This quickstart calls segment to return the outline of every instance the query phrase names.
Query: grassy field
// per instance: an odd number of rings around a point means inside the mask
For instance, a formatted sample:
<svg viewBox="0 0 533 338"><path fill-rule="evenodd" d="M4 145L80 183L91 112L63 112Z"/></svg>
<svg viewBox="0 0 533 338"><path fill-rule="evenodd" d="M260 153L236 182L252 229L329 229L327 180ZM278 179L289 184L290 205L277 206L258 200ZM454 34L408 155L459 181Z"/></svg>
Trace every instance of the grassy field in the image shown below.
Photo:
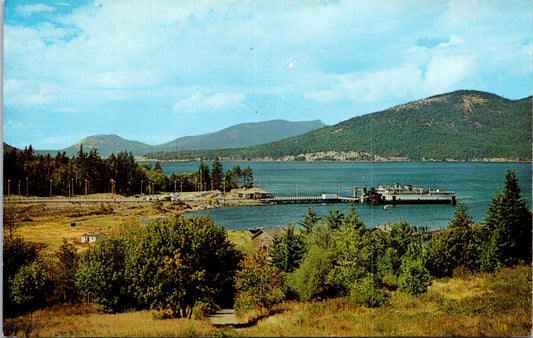
<svg viewBox="0 0 533 338"><path fill-rule="evenodd" d="M48 203L44 201L40 203L4 203L4 223L6 223L6 217L12 217L17 226L16 233L26 240L37 244L45 256L50 254L57 250L62 243L64 238L75 244L80 251L85 250L90 245L80 243L81 237L85 232L99 232L107 234L122 230L127 225L135 224L144 219L155 219L180 214L187 210L197 210L213 203L214 197L210 200L206 198L199 199L185 203L163 202L164 203L150 202L78 202ZM251 236L246 232L229 231L228 236L242 252L248 252L251 247ZM110 198L111 194L88 195L91 198ZM234 203L244 203L247 201L237 201ZM118 200L121 196L114 195Z"/></svg>
<svg viewBox="0 0 533 338"><path fill-rule="evenodd" d="M270 310L273 314L257 321L246 327L238 328L229 327L219 328L211 325L208 318L186 320L188 319L155 320L151 311L141 311L117 314L98 314L88 305L57 306L36 311L32 316L28 315L3 322L5 330L11 328L17 335L42 336L333 336L531 336L531 267L520 266L515 268L504 268L499 273L485 274L468 274L434 281L425 295L415 298L399 291L391 292L388 304L380 308L370 308L349 304L344 298L307 302L285 302Z"/></svg>
<svg viewBox="0 0 533 338"><path fill-rule="evenodd" d="M6 215L12 214L17 224L16 233L27 241L35 243L40 247L43 254L47 255L58 249L64 238L77 245L78 249L83 250L88 246L80 243L81 237L85 232L98 232L109 234L115 231L120 231L124 225L149 216L156 212L149 203L88 203L68 203L49 203L4 205L4 224Z"/></svg>
<svg viewBox="0 0 533 338"><path fill-rule="evenodd" d="M481 274L442 279L433 282L427 293L420 297L413 297L401 292L393 292L390 296L390 303L380 308L369 308L347 304L343 299L336 299L319 302L293 303L286 303L281 306L281 313L269 317L261 321L254 327L247 330L246 335L254 336L443 336L530 336L532 332L531 311L531 267L518 267L513 269L506 268L495 274Z"/></svg>

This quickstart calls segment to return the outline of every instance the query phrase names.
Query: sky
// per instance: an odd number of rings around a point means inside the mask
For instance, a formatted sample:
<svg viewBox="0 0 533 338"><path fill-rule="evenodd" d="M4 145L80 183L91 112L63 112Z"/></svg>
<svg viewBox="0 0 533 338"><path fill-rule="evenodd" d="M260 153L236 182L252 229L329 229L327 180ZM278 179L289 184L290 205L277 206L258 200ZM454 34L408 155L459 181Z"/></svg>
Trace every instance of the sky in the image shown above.
<svg viewBox="0 0 533 338"><path fill-rule="evenodd" d="M153 145L163 144L179 137L209 133L240 123L283 119L291 121L321 120L328 125L416 100L461 89L488 91L510 99L519 99L532 95L532 1L456 0L397 1L255 0L95 0L4 0L4 26L3 137L5 142L16 147L53 150L67 147L90 135L111 134Z"/></svg>

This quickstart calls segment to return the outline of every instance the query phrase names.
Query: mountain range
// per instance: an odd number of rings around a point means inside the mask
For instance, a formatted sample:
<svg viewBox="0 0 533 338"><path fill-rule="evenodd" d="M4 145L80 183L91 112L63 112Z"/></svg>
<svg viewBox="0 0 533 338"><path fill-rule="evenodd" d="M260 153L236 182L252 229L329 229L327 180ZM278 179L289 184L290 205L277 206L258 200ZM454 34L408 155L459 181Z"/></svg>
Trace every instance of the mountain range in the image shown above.
<svg viewBox="0 0 533 338"><path fill-rule="evenodd" d="M486 92L468 90L462 90L435 96L401 105L378 112L352 118L332 126L327 126L307 133L271 143L238 149L227 149L195 151L164 152L147 154L146 158L162 160L195 159L213 159L216 155L225 160L415 160L486 160L519 161L532 159L532 97L516 100L511 100Z"/></svg>
<svg viewBox="0 0 533 338"><path fill-rule="evenodd" d="M38 153L49 153L54 156L58 152L65 152L67 156L75 156L82 145L85 152L97 148L99 155L104 157L124 151L131 151L133 155L138 157L150 152L160 152L190 150L234 148L241 148L275 141L305 133L326 126L320 120L295 122L282 120L273 120L264 122L244 123L229 127L215 132L202 135L181 137L164 144L152 146L138 141L127 140L117 135L95 135L84 138L70 147L58 150L39 150Z"/></svg>
<svg viewBox="0 0 533 338"><path fill-rule="evenodd" d="M76 155L82 144L85 151L96 148L101 156L106 156L126 150L143 159L160 160L210 160L217 156L224 160L313 160L352 160L356 161L405 160L423 161L428 160L477 160L532 161L532 97L516 100L510 100L487 92L468 90L460 90L411 102L377 112L355 117L331 126L324 125L321 121L291 122L281 120L253 123L244 123L205 135L182 137L158 146L152 146L139 142L126 140L116 135L97 135L88 137L70 147L60 150L70 156ZM58 151L36 151L54 155ZM4 152L10 147L4 143Z"/></svg>

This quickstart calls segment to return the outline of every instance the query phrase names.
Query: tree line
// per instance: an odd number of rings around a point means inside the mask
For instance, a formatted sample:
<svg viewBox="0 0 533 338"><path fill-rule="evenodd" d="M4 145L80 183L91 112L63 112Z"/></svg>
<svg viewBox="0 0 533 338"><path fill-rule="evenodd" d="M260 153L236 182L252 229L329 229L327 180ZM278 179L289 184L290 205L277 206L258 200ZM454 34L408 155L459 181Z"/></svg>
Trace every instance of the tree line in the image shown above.
<svg viewBox="0 0 533 338"><path fill-rule="evenodd" d="M225 172L217 156L214 161L211 169L202 160L198 170L191 173L173 173L169 178L165 175L158 161L154 166L136 163L132 152L121 152L116 155L112 154L106 158L99 157L97 148L86 153L81 145L76 157L69 158L64 153L58 152L56 156L36 154L31 145L23 150L13 149L4 154L4 195L13 195L17 194L31 196L49 197L55 195L69 196L100 193L114 193L130 196L134 194L151 193L155 191L162 191L166 192L178 190L178 183L180 191L229 190L240 186L253 187L253 170L248 166L242 169L237 165Z"/></svg>
<svg viewBox="0 0 533 338"><path fill-rule="evenodd" d="M25 242L13 233L4 233L4 315L8 317L54 303L90 302L103 312L118 312L152 308L158 318L191 317L194 308L213 309L215 305L234 306L239 314L258 309L267 311L275 304L287 299L306 300L344 297L347 301L370 307L377 307L387 303L390 291L398 289L413 295L425 293L432 279L455 275L458 271L491 272L503 267L531 263L531 212L522 196L513 171L507 171L503 189L492 197L484 223L474 223L465 206L459 203L447 228L427 241L405 221L392 225L389 231L367 228L359 217L353 204L346 213L331 208L326 215L317 215L311 205L296 226L288 225L269 250L253 250L248 254L238 251L228 238L224 227L217 225L208 217L173 217L143 225L132 225L122 232L108 236L80 254L71 243L66 242L56 251L54 263L45 264L35 245Z"/></svg>

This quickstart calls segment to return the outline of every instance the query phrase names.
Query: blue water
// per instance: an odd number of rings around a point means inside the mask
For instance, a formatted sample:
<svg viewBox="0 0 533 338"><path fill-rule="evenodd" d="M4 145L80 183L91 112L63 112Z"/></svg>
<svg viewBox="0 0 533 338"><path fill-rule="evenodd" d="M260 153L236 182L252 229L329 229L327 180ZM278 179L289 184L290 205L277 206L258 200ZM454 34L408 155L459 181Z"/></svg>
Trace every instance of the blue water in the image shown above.
<svg viewBox="0 0 533 338"><path fill-rule="evenodd" d="M486 208L495 192L503 188L504 175L508 169L514 169L524 196L531 208L532 176L532 163L428 162L387 162L383 163L331 162L224 162L224 172L237 164L242 168L249 165L252 169L256 185L260 185L262 189L280 196L295 196L297 188L299 196L339 192L343 196L351 196L353 186L376 186L380 184L413 184L426 188L433 187L455 190L457 199L468 207L468 212L475 221L482 221L486 214ZM218 224L223 225L230 229L242 230L259 226L263 227L296 224L309 205L265 205L222 208L194 213L194 215L208 215ZM428 226L433 229L446 227L453 216L454 207L447 205L398 205L386 210L379 206L372 206L365 204L357 204L357 211L367 227L379 224L398 223L403 219L416 226ZM172 162L160 164L166 174L194 171L198 169L199 162ZM335 208L344 211L349 207L345 204L314 204L315 211L320 215L326 214L330 208Z"/></svg>

